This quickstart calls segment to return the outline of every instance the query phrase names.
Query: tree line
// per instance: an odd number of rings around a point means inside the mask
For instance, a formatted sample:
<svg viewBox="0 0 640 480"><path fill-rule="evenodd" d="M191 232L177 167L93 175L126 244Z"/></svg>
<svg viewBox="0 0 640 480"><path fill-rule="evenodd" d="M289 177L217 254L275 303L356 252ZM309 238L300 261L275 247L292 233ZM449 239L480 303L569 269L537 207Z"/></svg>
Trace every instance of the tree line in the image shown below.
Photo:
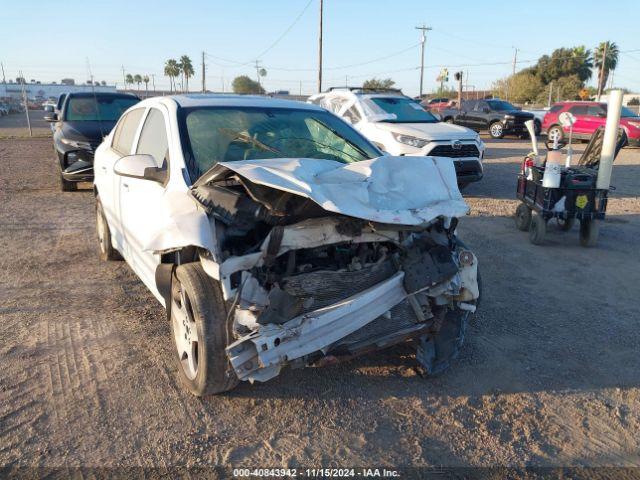
<svg viewBox="0 0 640 480"><path fill-rule="evenodd" d="M498 96L508 96L509 100L518 103L547 103L550 94L557 99L570 100L586 99L594 96L599 92L604 92L610 76L618 64L619 48L614 42L607 41L599 44L593 52L582 45L570 48L561 48L554 50L551 54L540 57L535 65L520 71L513 75L495 82L492 89L494 94ZM586 82L596 74L596 87L586 88Z"/></svg>

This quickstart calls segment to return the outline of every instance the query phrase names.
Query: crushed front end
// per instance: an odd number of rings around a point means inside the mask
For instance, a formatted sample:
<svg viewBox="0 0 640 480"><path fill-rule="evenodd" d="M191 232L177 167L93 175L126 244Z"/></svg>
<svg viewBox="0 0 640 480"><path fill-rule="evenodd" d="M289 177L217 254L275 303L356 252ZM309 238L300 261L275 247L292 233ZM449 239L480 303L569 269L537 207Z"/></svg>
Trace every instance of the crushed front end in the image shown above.
<svg viewBox="0 0 640 480"><path fill-rule="evenodd" d="M379 221L344 214L339 202L321 205L317 185L305 196L286 184L277 189L244 171L221 170L194 187L191 194L207 209L216 235L217 248L200 256L204 270L221 284L235 338L228 341L227 356L240 380L266 381L279 374L284 366L322 365L408 341L417 345L417 359L428 373L436 373L457 353L469 315L475 311L479 294L477 257L459 242L455 234L457 218L445 215L403 223L390 223L388 219L403 218L399 208L391 216L379 215ZM400 193L396 188L383 192L387 201L393 203L390 192ZM456 190L454 171L447 171L448 180ZM347 198L344 205L354 203Z"/></svg>

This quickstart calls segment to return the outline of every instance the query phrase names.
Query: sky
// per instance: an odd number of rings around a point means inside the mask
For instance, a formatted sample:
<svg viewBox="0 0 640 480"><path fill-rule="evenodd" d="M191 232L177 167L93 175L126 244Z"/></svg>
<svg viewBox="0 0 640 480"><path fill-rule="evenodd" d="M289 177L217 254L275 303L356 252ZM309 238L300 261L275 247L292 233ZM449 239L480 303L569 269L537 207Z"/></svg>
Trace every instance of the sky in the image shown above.
<svg viewBox="0 0 640 480"><path fill-rule="evenodd" d="M256 78L255 60L268 72L262 80L267 91L288 90L292 93L312 94L317 90L319 0L197 0L163 1L131 0L97 1L3 0L0 10L3 20L0 27L0 56L7 78L16 78L20 69L28 81L33 78L44 83L70 77L81 84L92 76L122 88L124 73L154 75L156 88L169 88L169 79L162 74L166 59L189 55L197 71L189 86L200 89L202 52L205 51L206 83L208 90L229 91L233 77L244 74ZM419 89L420 33L415 27L424 24L431 28L426 39L424 92L431 92L439 86L436 78L442 67L449 68L450 86L454 86L453 71L462 70L469 90L489 88L494 80L510 75L516 48L518 70L532 65L542 54L550 54L555 48L585 45L591 49L604 39L616 42L621 52L613 84L640 93L640 0L583 1L514 0L510 1L350 0L324 0L324 86L359 85L369 77L392 78L406 94L416 95Z"/></svg>

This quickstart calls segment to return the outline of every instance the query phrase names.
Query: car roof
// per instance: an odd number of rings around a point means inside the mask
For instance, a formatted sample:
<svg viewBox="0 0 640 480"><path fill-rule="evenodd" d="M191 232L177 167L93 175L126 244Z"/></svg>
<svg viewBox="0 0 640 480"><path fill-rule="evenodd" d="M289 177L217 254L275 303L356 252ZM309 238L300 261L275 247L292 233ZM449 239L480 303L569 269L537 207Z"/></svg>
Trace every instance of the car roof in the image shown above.
<svg viewBox="0 0 640 480"><path fill-rule="evenodd" d="M109 92L70 92L65 94L69 97L76 97L80 98L85 97L92 97L96 96L105 97L124 98L128 98L139 99L137 96L129 93Z"/></svg>
<svg viewBox="0 0 640 480"><path fill-rule="evenodd" d="M183 94L163 98L171 98L181 107L187 108L196 107L249 107L282 108L314 110L323 111L323 109L314 105L292 100L288 100L256 95L218 94Z"/></svg>

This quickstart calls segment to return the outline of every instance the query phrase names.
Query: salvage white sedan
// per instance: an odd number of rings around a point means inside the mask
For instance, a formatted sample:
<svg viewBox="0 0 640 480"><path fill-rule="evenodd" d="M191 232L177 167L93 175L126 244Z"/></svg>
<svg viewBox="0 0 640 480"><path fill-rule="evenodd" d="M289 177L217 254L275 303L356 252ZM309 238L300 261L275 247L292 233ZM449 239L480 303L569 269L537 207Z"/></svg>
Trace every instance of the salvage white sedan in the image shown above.
<svg viewBox="0 0 640 480"><path fill-rule="evenodd" d="M284 366L323 365L405 341L416 346L418 366L431 375L445 369L461 345L469 315L475 311L479 295L477 259L456 237L457 218L469 211L457 188L454 167L446 158L418 157L411 162L384 154L346 123L318 106L250 96L187 95L147 99L128 109L95 153L95 184L97 227L101 258L109 261L123 257L167 311L173 334L180 377L196 396L232 389L240 381L265 381L278 375Z"/></svg>

